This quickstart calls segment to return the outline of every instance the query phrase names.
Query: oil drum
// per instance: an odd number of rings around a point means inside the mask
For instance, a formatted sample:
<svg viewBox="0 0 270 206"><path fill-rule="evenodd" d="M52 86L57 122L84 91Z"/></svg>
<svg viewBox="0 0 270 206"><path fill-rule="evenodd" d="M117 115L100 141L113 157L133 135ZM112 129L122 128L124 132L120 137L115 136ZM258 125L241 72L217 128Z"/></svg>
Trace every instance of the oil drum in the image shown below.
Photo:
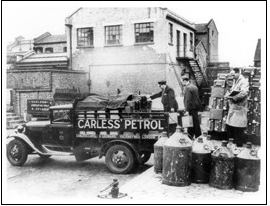
<svg viewBox="0 0 270 206"><path fill-rule="evenodd" d="M221 189L231 189L233 188L233 184L234 164L234 155L227 146L227 142L226 141L222 141L222 145L213 152L211 156L211 169L209 185L216 188Z"/></svg>
<svg viewBox="0 0 270 206"><path fill-rule="evenodd" d="M167 134L168 133L164 132L163 131L162 136L154 145L154 171L157 173L162 173L163 157L163 147L165 143L168 139Z"/></svg>
<svg viewBox="0 0 270 206"><path fill-rule="evenodd" d="M259 190L260 180L260 160L257 154L257 151L252 149L252 144L248 142L245 149L244 149L237 155L235 163L235 172L234 176L235 182L235 188L236 190L240 190L246 192L255 192Z"/></svg>
<svg viewBox="0 0 270 206"><path fill-rule="evenodd" d="M168 139L164 145L163 155L162 184L177 186L186 186L191 184L191 159L192 143L188 136L186 132L184 133L181 132L181 127L177 126L176 132Z"/></svg>
<svg viewBox="0 0 270 206"><path fill-rule="evenodd" d="M201 137L200 136L196 142L195 140L192 149L192 161L191 176L192 182L197 183L207 183L209 182L211 167L211 151L209 145L203 142L203 138Z"/></svg>

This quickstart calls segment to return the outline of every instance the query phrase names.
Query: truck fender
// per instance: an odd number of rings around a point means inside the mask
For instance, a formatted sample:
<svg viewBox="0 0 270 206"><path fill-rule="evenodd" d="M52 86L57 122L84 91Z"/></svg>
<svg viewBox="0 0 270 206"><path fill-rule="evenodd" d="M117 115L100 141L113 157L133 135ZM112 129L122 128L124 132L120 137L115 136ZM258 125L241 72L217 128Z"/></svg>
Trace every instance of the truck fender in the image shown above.
<svg viewBox="0 0 270 206"><path fill-rule="evenodd" d="M35 151L40 154L42 154L46 155L47 153L42 152L38 149L36 147L32 142L25 134L21 133L12 133L14 134L10 134L7 138L8 139L20 139L22 140L30 147Z"/></svg>
<svg viewBox="0 0 270 206"><path fill-rule="evenodd" d="M107 151L107 149L110 144L114 145L116 143L120 143L125 144L131 147L135 154L136 158L141 165L142 161L142 160L137 148L136 147L135 145L129 142L121 140L115 140L111 141L103 145L102 146L99 153L99 158L100 158L105 154L103 154L106 149Z"/></svg>

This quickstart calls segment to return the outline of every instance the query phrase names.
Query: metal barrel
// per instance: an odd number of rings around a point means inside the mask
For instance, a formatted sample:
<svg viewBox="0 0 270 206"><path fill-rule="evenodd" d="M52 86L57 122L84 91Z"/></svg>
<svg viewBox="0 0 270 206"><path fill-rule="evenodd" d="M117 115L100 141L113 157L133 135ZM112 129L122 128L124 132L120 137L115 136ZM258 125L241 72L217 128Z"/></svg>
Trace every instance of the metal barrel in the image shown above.
<svg viewBox="0 0 270 206"><path fill-rule="evenodd" d="M158 146L154 145L154 170L156 173L160 173L162 172L163 158L163 146L158 145L160 146Z"/></svg>
<svg viewBox="0 0 270 206"><path fill-rule="evenodd" d="M222 140L222 144L220 148L218 148L212 153L211 158L211 171L210 175L209 186L214 187L220 189L232 189L233 187L234 163L234 155L227 146L227 142Z"/></svg>
<svg viewBox="0 0 270 206"><path fill-rule="evenodd" d="M186 186L191 184L191 147L187 148L183 148L166 146L164 144L163 170L162 173L162 183L167 185L178 186Z"/></svg>
<svg viewBox="0 0 270 206"><path fill-rule="evenodd" d="M251 144L252 143L247 143L247 145L245 149L240 153L238 155L236 158L235 163L234 179L235 183L235 189L238 190L245 192L255 192L259 190L260 180L260 160L258 156L257 155L257 151L252 149Z"/></svg>
<svg viewBox="0 0 270 206"><path fill-rule="evenodd" d="M192 182L197 183L208 183L209 181L211 169L211 153L205 154L196 153L192 153L192 161L191 176Z"/></svg>
<svg viewBox="0 0 270 206"><path fill-rule="evenodd" d="M207 133L205 132L193 142L192 151L192 161L191 176L192 182L197 183L208 183L209 181L210 174L211 168L211 149L209 144L207 140Z"/></svg>
<svg viewBox="0 0 270 206"><path fill-rule="evenodd" d="M164 145L163 152L163 162L162 179L162 183L164 184L176 186L186 186L191 184L191 159L192 143L188 136L186 132L184 133L181 132L181 128L182 127L178 126L175 133L170 137Z"/></svg>
<svg viewBox="0 0 270 206"><path fill-rule="evenodd" d="M166 132L163 132L163 134L161 138L154 144L154 171L157 173L162 173L163 163L163 147L165 143L168 139Z"/></svg>
<svg viewBox="0 0 270 206"><path fill-rule="evenodd" d="M230 158L225 158L213 157L212 155L211 169L209 185L212 187L214 187L220 189L232 189L233 187L233 183L234 163L234 159Z"/></svg>

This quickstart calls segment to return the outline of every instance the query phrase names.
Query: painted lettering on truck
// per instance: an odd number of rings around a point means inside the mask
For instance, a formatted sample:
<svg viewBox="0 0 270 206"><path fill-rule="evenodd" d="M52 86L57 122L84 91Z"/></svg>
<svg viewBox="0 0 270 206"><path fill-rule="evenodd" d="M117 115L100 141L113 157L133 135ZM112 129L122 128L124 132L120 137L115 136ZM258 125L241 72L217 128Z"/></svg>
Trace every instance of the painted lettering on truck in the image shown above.
<svg viewBox="0 0 270 206"><path fill-rule="evenodd" d="M110 119L79 119L77 125L79 129L106 129L115 129L134 130L162 130L164 129L162 120L148 120L136 119L132 120L126 119L118 119L114 120Z"/></svg>

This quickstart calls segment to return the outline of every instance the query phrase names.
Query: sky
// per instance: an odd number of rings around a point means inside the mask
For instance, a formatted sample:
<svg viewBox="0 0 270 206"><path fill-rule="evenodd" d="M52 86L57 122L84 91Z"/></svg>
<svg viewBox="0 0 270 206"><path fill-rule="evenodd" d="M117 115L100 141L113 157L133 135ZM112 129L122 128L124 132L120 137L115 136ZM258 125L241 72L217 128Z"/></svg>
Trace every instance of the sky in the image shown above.
<svg viewBox="0 0 270 206"><path fill-rule="evenodd" d="M264 45L266 36L266 2L251 1L241 2L234 1L222 2L218 1L210 2L205 1L199 2L190 2L182 1L174 2L170 1L140 2L60 2L6 2L2 2L2 27L3 43L6 44L14 40L14 38L20 35L28 39L34 38L46 32L53 34L64 34L65 30L64 19L80 7L165 7L192 22L197 23L207 23L211 18L215 21L219 34L219 61L223 61L230 62L230 66L246 66L253 65L253 60L258 39L262 38L262 45Z"/></svg>

